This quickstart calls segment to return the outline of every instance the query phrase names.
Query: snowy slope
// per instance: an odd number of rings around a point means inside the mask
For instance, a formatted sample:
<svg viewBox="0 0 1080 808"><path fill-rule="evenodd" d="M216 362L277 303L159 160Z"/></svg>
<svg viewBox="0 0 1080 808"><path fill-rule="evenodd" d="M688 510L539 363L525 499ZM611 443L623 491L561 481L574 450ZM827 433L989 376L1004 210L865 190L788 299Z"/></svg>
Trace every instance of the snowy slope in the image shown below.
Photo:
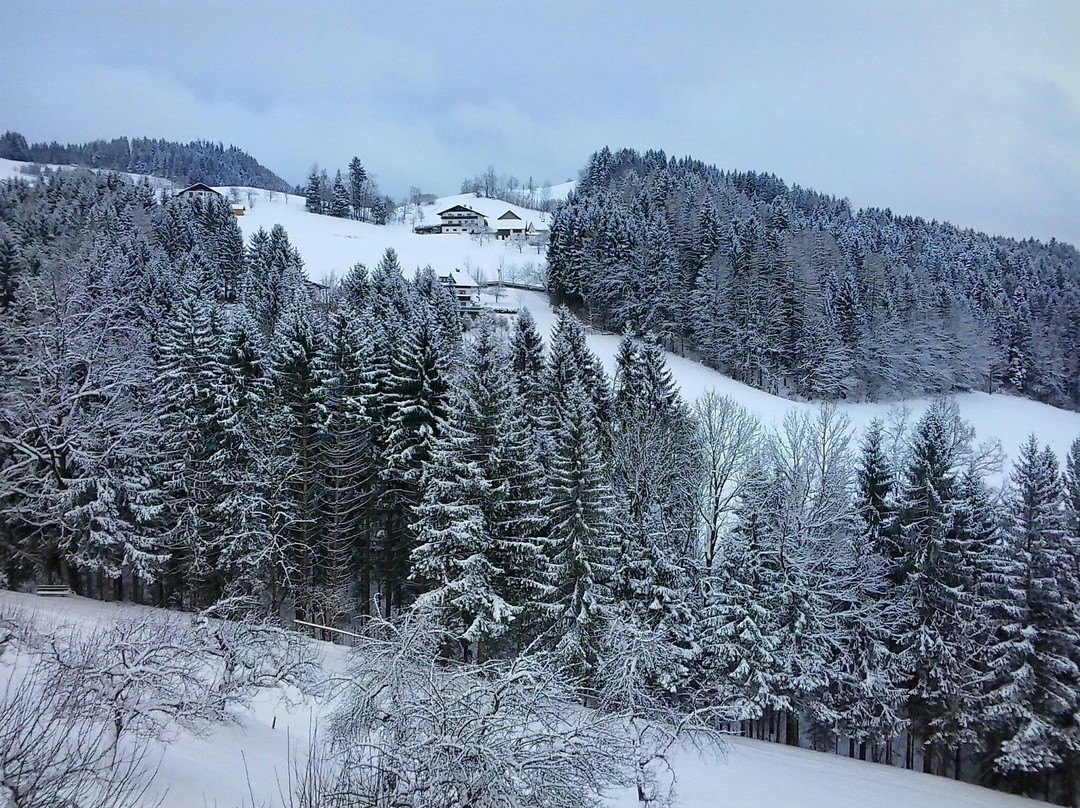
<svg viewBox="0 0 1080 808"><path fill-rule="evenodd" d="M33 175L27 174L24 170L35 165L41 168L48 168L55 171L60 170L75 170L83 167L69 165L39 164L8 160L0 158L0 181L13 178L32 179ZM175 188L175 183L163 178L125 172L113 172L119 173L131 182L147 181L156 188ZM112 171L109 169L89 169L96 171Z"/></svg>
<svg viewBox="0 0 1080 808"><path fill-rule="evenodd" d="M241 189L241 202L249 208L238 221L246 238L260 227L268 229L279 223L287 230L291 243L299 249L309 275L313 280L322 281L334 276L339 278L358 262L373 267L388 247L395 248L407 276L428 264L439 270L459 269L469 275L479 271L488 279L499 278L524 280L545 262L544 255L533 247L512 245L488 237L482 245L466 234L415 234L410 223L396 223L382 226L306 212L302 197L255 190L253 207L248 204L246 189ZM442 198L436 205L426 206L423 224L439 223L435 211L448 207L464 196ZM498 216L509 208L538 222L545 214L497 202ZM494 200L480 200L490 205ZM227 194L229 188L218 188Z"/></svg>
<svg viewBox="0 0 1080 808"><path fill-rule="evenodd" d="M765 742L732 737L721 757L679 751L673 759L682 808L827 808L977 808L1032 808L1044 804L933 776ZM214 727L204 738L182 733L177 741L163 750L153 790L166 791L162 808L201 806L252 808L252 793L259 808L283 806L281 796L298 759L302 759L313 727L325 713L325 707L315 700L288 707L276 692L268 692L237 716L237 724ZM43 629L62 624L91 627L140 612L153 613L158 610L127 604L104 603L76 597L49 600L30 595L0 591L0 606L15 605ZM342 671L348 651L338 646L316 642L329 672ZM610 796L612 808L637 808L636 792L630 790Z"/></svg>
<svg viewBox="0 0 1080 808"><path fill-rule="evenodd" d="M1049 445L1062 460L1073 440L1080 437L1080 413L1060 409L1021 397L973 392L955 395L962 416L974 426L980 441L998 439L1008 456L1012 456L1030 433L1035 433L1041 443ZM788 410L815 410L818 404L791 401L733 380L694 361L668 353L668 365L687 400L692 402L710 389L730 397L757 415L765 424L779 424ZM839 409L847 414L859 432L875 418L886 418L892 409L902 407L908 408L912 419L917 419L931 402L929 397L895 403L838 403ZM544 294L510 289L503 300L529 309L543 335L549 335L557 318ZM604 334L588 334L588 345L602 360L609 373L613 372L618 336Z"/></svg>

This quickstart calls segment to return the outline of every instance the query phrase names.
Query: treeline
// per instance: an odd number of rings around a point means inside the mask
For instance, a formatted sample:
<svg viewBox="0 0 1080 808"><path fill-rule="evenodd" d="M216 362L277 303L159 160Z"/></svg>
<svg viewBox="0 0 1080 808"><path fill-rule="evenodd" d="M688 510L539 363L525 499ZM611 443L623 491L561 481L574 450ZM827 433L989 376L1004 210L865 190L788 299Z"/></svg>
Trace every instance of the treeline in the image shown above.
<svg viewBox="0 0 1080 808"><path fill-rule="evenodd" d="M829 406L769 429L728 399L708 394L692 407L680 398L656 339L623 339L612 378L588 348L581 323L564 308L547 346L530 317L482 319L465 333L453 297L429 269L407 281L392 250L371 270L359 266L318 300L309 291L300 257L281 228L257 233L246 246L224 204L165 199L114 178L68 172L36 185L13 181L0 186L0 558L7 587L56 578L91 596L123 598L192 610L222 603L334 627L363 626L366 616L419 613L443 628L441 658L476 663L547 653L583 702L633 711L646 702L689 713L706 707L713 722L748 734L943 774L1072 804L1077 797L1080 745L1080 440L1064 463L1033 441L1022 447L1003 491L989 483L996 453L980 446L950 400L939 400L913 425L900 418L872 425L856 446L847 421Z"/></svg>
<svg viewBox="0 0 1080 808"><path fill-rule="evenodd" d="M1080 407L1080 260L1074 247L1057 242L1015 241L874 208L853 211L847 201L785 183L771 174L725 172L696 160L669 158L662 152L605 149L591 156L574 194L554 219L549 252L549 287L557 298L587 312L595 323L611 330L659 333L667 345L735 378L777 394L805 398L882 400L963 390L1008 390L1059 406Z"/></svg>
<svg viewBox="0 0 1080 808"><path fill-rule="evenodd" d="M291 192L291 186L244 151L235 146L225 147L221 144L207 141L193 141L186 144L159 139L122 137L109 140L97 140L82 144L37 143L29 145L21 134L8 131L0 139L0 158L22 161L63 165L74 165L162 177L184 185L200 182L213 186L247 186L283 192Z"/></svg>
<svg viewBox="0 0 1080 808"><path fill-rule="evenodd" d="M460 194L474 193L479 196L496 199L523 207L544 211L552 211L562 200L552 200L551 182L546 180L538 185L532 176L523 182L512 174L498 174L492 164L483 173L464 180L460 188Z"/></svg>

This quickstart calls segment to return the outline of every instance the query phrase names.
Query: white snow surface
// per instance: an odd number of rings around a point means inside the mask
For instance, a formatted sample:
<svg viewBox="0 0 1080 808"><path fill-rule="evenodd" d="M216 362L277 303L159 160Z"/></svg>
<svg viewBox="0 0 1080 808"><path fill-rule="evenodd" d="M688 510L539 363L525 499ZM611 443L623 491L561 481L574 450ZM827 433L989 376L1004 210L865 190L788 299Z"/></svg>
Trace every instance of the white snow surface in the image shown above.
<svg viewBox="0 0 1080 808"><path fill-rule="evenodd" d="M678 792L682 808L855 808L1034 808L1041 803L934 776L761 741L731 737L720 757L684 750L673 755ZM274 808L283 807L291 771L306 750L311 730L325 713L325 706L315 700L289 709L276 691L268 691L238 715L236 725L216 725L203 738L181 732L177 741L161 750L153 792L165 792L162 808L217 806L224 808L254 808ZM42 629L62 625L94 627L127 615L161 612L147 607L102 602L73 597L47 599L32 595L0 591L0 606L15 606ZM348 650L320 641L318 646L328 670L342 670ZM611 808L637 808L636 792L629 790L611 795Z"/></svg>
<svg viewBox="0 0 1080 808"><path fill-rule="evenodd" d="M288 231L290 242L299 250L310 279L324 282L332 277L340 278L359 262L371 268L379 261L387 248L395 248L406 276L411 277L415 271L428 265L441 272L457 269L468 275L494 280L501 276L505 280L525 280L531 269L547 264L542 249L486 238L482 244L469 234L414 234L412 219L383 226L306 212L304 197L274 193L258 190L254 192L255 206L248 205L247 189L241 189L240 203L249 207L238 222L246 239L259 228L269 230L278 223ZM468 194L442 198L433 205L422 206L424 219L415 218L416 226L438 224L440 220L436 212L456 204L465 204L490 217L492 221L507 210L512 210L524 219L548 229L550 215L495 200L480 198ZM216 189L227 194L229 187Z"/></svg>
<svg viewBox="0 0 1080 808"><path fill-rule="evenodd" d="M75 170L88 170L81 166L49 164L37 164L0 158L0 181L16 178L27 180L34 180L34 175L25 173L27 168L35 165L41 168L47 168L54 171ZM128 180L132 182L148 181L154 188L171 188L176 187L174 182L163 178L126 172L114 172L110 169L87 169L93 171L119 173Z"/></svg>

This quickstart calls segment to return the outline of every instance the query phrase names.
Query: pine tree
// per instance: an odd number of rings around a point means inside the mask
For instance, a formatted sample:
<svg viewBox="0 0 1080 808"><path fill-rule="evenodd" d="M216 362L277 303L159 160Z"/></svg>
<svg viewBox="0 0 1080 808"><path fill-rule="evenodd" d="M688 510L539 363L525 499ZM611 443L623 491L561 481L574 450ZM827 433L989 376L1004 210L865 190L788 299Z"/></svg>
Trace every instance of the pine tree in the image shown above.
<svg viewBox="0 0 1080 808"><path fill-rule="evenodd" d="M1051 772L1076 761L1077 710L1080 705L1080 671L1078 653L1080 587L1075 574L1075 558L1065 532L1062 491L1056 458L1049 449L1040 450L1034 435L1022 447L1011 478L1006 535L994 558L991 597L986 608L993 627L989 649L986 708L991 734L991 756L997 772Z"/></svg>
<svg viewBox="0 0 1080 808"><path fill-rule="evenodd" d="M323 202L324 190L321 175L316 165L312 167L304 193L306 209L309 213L321 213L324 211Z"/></svg>
<svg viewBox="0 0 1080 808"><path fill-rule="evenodd" d="M329 210L330 215L341 218L348 218L350 207L350 200L349 191L345 184L340 171L338 171L335 177L332 190L333 200Z"/></svg>
<svg viewBox="0 0 1080 808"><path fill-rule="evenodd" d="M321 324L306 290L296 289L274 332L270 349L275 396L275 412L269 421L278 450L273 495L277 506L272 527L277 542L284 546L287 561L283 578L279 583L285 588L280 594L291 599L299 619L323 618L321 595L332 562L323 529L320 495L321 474L324 467L329 411L327 405L333 381L327 358L328 351Z"/></svg>

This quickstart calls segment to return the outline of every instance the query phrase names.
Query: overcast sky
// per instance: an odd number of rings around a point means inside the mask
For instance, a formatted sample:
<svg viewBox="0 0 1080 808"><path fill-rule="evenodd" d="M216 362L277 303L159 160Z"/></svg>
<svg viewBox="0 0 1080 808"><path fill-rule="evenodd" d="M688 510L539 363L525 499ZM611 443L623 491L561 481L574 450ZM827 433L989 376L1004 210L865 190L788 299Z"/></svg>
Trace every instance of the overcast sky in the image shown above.
<svg viewBox="0 0 1080 808"><path fill-rule="evenodd" d="M145 135L177 140L204 139L236 144L291 182L301 181L314 161L333 171L357 154L389 193L400 197L411 184L441 195L457 192L461 180L493 163L500 172L556 182L575 176L589 154L604 144L695 156L724 168L772 171L790 182L849 198L857 206L876 205L1009 235L1080 241L1080 1L784 2L523 2L272 2L143 0L127 3L4 0L0 12L0 128L21 131L30 141Z"/></svg>

